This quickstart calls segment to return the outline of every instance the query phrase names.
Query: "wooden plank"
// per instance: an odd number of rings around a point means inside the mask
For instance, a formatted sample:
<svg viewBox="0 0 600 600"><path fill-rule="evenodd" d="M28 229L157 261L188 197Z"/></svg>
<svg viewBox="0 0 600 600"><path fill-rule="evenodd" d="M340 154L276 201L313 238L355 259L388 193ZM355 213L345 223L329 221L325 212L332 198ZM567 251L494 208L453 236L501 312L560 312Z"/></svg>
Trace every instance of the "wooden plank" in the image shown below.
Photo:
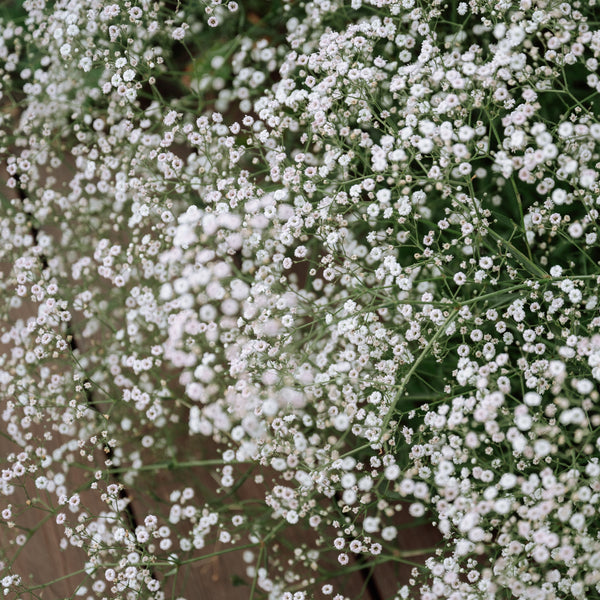
<svg viewBox="0 0 600 600"><path fill-rule="evenodd" d="M233 492L225 497L216 493L220 481L215 467L177 468L170 472L164 470L148 478L140 479L133 487L133 503L139 514L138 520L143 521L145 514L156 514L161 521L167 519L166 511L170 507L169 496L173 490L191 486L196 492L194 502L201 505L204 500L221 498L219 509L223 512L226 525L234 514L243 514L242 506L251 503L265 507L265 487L255 482L254 475L271 476L267 468L254 466L251 475ZM254 566L254 562L246 563L243 558L244 550L227 551L236 546L219 542L216 533L207 540L206 548L182 556L183 560L194 561L183 565L175 579L174 575L162 578L165 588L188 599L247 600L250 596L254 583L248 568ZM266 561L271 556L282 560L285 566L288 557L292 559L294 548L317 548L315 531L308 531L299 526L288 526L275 533L282 520L272 520L274 536L264 543L262 554ZM365 579L367 573L360 570L360 564L352 561L344 572L337 562L337 551L328 551L328 561L333 570L343 573L341 577L302 586L312 592L319 590L324 583L333 583L336 592L344 593L354 600L375 600ZM211 441L200 438L189 438L185 443L188 450L193 447L200 458L204 453L204 458L220 456ZM252 518L238 528L228 528L231 533L241 532L239 545L249 545L248 534L252 529ZM308 579L319 574L309 568L297 568L300 579ZM262 552L258 546L252 549L255 562ZM214 553L220 553L214 557L202 560L196 559ZM185 526L173 527L185 536ZM291 583L288 590L293 591L302 587Z"/></svg>
<svg viewBox="0 0 600 600"><path fill-rule="evenodd" d="M394 544L395 548L392 552L392 559L373 568L373 584L376 590L377 598L381 600L390 600L396 597L399 589L404 585L408 585L414 568L423 567L426 559L431 556L431 552L423 552L423 550L437 548L442 540L441 534L432 524L426 523L416 525L415 520L408 512L409 503L405 503L401 511L396 514L393 520L394 525L398 530L398 535Z"/></svg>
<svg viewBox="0 0 600 600"><path fill-rule="evenodd" d="M4 519L0 528L0 553L3 564L0 574L0 579L9 573L20 575L26 587L38 588L34 594L19 595L23 598L65 598L71 595L76 586L82 579L82 574L74 575L83 569L86 555L79 549L69 545L66 549L60 550L61 540L64 536L64 527L57 525L52 515L35 501L41 496L29 484L22 487L16 487L14 494L8 497L0 496L1 510L12 504L13 513L11 520L15 525L10 527ZM20 450L17 445L0 435L0 444L1 468L5 470L9 465L6 456ZM14 540L20 535L28 536L26 543L20 547ZM3 426L2 433L6 433Z"/></svg>
<svg viewBox="0 0 600 600"><path fill-rule="evenodd" d="M40 467L34 450L43 448L46 456L50 456L68 440L52 429L50 421L35 422L35 417L28 428L18 425L20 431L31 435L29 440L22 439L17 443L16 438L9 433L9 423L14 418L17 425L25 414L14 396L8 397L5 392L0 394L0 415L6 410L8 401L15 403L14 417L8 422L0 417L0 472L11 469L15 461L14 457L28 448L27 454L32 458L24 461L25 467L37 467L35 471L27 471L9 481L14 490L6 495L0 494L0 513L9 508L13 511L10 518L0 518L0 580L7 575L17 574L22 578L22 587L31 591L18 594L19 598L46 598L50 599L70 597L79 584L85 579L84 567L87 556L82 550L67 542L65 535L65 526L56 523L57 512L64 512L73 526L77 525L76 516L58 504L57 494L36 488L34 481L39 476L47 476L51 479L50 473L65 475L64 487L67 493L72 494L80 490L81 504L95 513L105 508L96 495L89 490L91 472L73 468L63 470L64 465L59 461L46 468ZM4 304L0 316L0 334L7 332L20 318L24 321L37 314L37 305L25 299L19 308L8 310ZM44 366L56 373L64 373L64 364L54 360L44 360ZM13 348L19 345L12 342L0 343L0 357L10 357ZM10 271L11 265L2 262L0 270L6 273ZM33 383L27 391L30 395L36 390ZM43 435L52 432L51 440ZM7 361L2 363L5 368L9 368Z"/></svg>

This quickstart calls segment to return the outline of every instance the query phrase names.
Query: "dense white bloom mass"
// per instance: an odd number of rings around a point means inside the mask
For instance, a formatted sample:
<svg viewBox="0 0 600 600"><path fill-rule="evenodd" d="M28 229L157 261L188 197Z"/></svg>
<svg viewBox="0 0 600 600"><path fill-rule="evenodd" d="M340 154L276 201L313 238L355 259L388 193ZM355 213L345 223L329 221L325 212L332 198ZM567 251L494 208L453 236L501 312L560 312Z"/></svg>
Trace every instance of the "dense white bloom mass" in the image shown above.
<svg viewBox="0 0 600 600"><path fill-rule="evenodd" d="M84 551L86 580L70 590L83 598L165 598L187 582L188 567L222 549L244 549L241 574L256 597L296 599L331 593L338 600L358 593L346 573L415 561L403 533L408 521L434 523L439 545L409 579L399 571L390 597L427 599L594 598L600 596L600 446L599 213L600 115L598 111L600 39L595 2L376 0L292 2L128 2L27 0L11 4L0 18L0 151L3 165L0 220L0 403L3 434L11 443L0 468L2 539L0 570L3 597L21 598L37 589L14 559L29 548L31 510L50 517L64 534L59 546ZM135 511L136 498L146 498L142 516ZM209 470L210 485L202 483L198 468Z"/></svg>

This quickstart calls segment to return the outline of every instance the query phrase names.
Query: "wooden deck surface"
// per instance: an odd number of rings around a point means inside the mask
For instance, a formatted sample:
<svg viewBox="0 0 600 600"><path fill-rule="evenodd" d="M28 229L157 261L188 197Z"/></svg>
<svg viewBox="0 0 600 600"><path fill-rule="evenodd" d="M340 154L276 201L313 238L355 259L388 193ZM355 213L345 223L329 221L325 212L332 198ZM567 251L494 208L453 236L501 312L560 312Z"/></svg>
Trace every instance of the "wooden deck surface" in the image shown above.
<svg viewBox="0 0 600 600"><path fill-rule="evenodd" d="M48 512L36 498L44 498L39 490L23 488L8 500L13 506L15 525L30 538L21 548L14 545L15 532L4 524L0 527L0 559L11 564L12 572L20 574L26 587L33 591L12 597L24 600L63 600L72 597L79 584L89 585L84 569L87 558L83 551L70 545L61 550L61 539L64 547L64 527L55 523L55 515ZM251 582L246 573L247 565L243 559L243 551L232 551L187 565L177 576L159 577L166 599L207 600L248 600L251 596ZM168 519L169 495L176 489L192 486L198 492L194 501L202 504L202 495L215 497L219 477L214 466L161 469L139 478L130 486L117 473L111 482L124 484L124 495L130 500L128 526L131 531L149 514L161 515L164 523ZM416 555L408 557L406 562L388 562L374 569L362 568L360 562L351 563L349 574L338 579L339 588L349 599L382 600L394 598L401 584L408 583L413 563L422 563L425 557ZM396 515L399 532L397 551L412 552L437 545L439 534L431 527L408 527L410 519L405 510ZM191 438L181 434L181 457L199 459L214 458L220 455L211 442L198 436ZM96 466L100 468L105 457L99 451L96 465L90 464L84 469L71 469L66 484L69 489L82 488L82 498L91 481ZM264 491L250 476L231 498L223 498L224 503L238 504L244 501L264 501ZM0 471L9 465L8 455L21 451L7 433L5 422L0 419ZM86 508L98 514L107 507L99 501L99 495L88 490L85 500ZM213 542L205 554L217 553L227 548ZM287 543L299 545L308 540L300 531L298 539L285 539ZM19 311L21 318L28 316L31 306L24 305ZM0 581L8 571L8 564L0 565ZM325 598L320 592L320 583L314 591L315 598ZM278 551L275 545L282 541L275 538L269 551ZM0 398L0 411L5 405L7 398ZM45 447L51 452L58 440ZM7 506L4 498L0 510Z"/></svg>
<svg viewBox="0 0 600 600"><path fill-rule="evenodd" d="M35 501L28 506L26 502L26 491L22 490L12 502L26 508L17 520L19 525L36 531L20 552L14 547L7 548L6 527L0 527L0 549L15 557L13 569L37 589L34 593L21 595L22 600L36 598L52 600L71 598L78 584L84 580L83 570L86 558L82 551L71 546L60 551L60 541L64 536L64 532L46 512L37 507ZM181 597L191 600L245 600L250 598L250 583L245 575L245 565L241 551L235 551L189 565L178 579L170 578L163 582L165 598L174 600ZM393 563L378 567L372 572L366 569L353 571L349 576L344 578L344 592L350 599L381 600L393 598L400 584L408 582L411 567L407 564ZM173 488L167 472L157 479L147 480L152 489L146 489L143 481L127 492L131 500L132 511L138 518L144 514L165 512L161 506L168 497ZM412 550L433 545L438 541L438 534L427 526L419 529L411 528L399 535L398 550ZM198 483L201 478L206 486L214 486L214 479L208 469L193 469L187 474ZM0 436L0 452L3 457L14 450L14 444ZM243 490L241 495L256 495L260 490ZM206 550L211 552L223 549L216 546ZM419 556L409 559L420 563ZM314 597L321 597L317 589ZM178 478L186 476L181 472Z"/></svg>

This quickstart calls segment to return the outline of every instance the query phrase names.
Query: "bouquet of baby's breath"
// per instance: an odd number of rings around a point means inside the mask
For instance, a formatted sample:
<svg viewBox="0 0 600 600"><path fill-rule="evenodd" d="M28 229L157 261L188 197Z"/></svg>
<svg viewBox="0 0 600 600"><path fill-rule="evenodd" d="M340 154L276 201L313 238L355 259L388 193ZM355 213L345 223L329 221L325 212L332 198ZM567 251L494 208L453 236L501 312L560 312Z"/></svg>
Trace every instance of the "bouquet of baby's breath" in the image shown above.
<svg viewBox="0 0 600 600"><path fill-rule="evenodd" d="M230 584L230 597L294 600L313 598L454 600L499 599L591 599L600 597L600 423L599 208L600 200L599 13L594 0L563 2L552 0L365 0L185 1L25 0L0 7L0 234L0 452L0 595L7 598L195 599Z"/></svg>

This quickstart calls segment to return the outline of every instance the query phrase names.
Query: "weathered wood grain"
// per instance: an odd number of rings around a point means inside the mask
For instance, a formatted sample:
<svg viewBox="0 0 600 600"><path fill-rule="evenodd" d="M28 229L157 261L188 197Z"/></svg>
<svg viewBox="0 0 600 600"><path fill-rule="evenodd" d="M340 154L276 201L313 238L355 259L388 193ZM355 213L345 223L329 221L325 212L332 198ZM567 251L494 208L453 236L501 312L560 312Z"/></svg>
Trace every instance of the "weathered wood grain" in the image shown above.
<svg viewBox="0 0 600 600"><path fill-rule="evenodd" d="M60 542L64 535L64 528L57 525L53 516L37 501L38 495L27 486L21 488L17 487L14 494L8 498L0 497L3 509L8 504L12 504L14 526L10 528L4 520L0 528L0 556L4 564L0 572L0 578L9 572L20 575L25 586L35 588L35 593L21 595L22 598L68 598L83 578L81 573L85 560L85 554L79 549L69 545L65 550L60 550ZM8 467L6 458L9 454L20 450L18 446L0 434L0 453L2 469ZM15 539L18 534L23 534L28 537L23 547L16 544Z"/></svg>

